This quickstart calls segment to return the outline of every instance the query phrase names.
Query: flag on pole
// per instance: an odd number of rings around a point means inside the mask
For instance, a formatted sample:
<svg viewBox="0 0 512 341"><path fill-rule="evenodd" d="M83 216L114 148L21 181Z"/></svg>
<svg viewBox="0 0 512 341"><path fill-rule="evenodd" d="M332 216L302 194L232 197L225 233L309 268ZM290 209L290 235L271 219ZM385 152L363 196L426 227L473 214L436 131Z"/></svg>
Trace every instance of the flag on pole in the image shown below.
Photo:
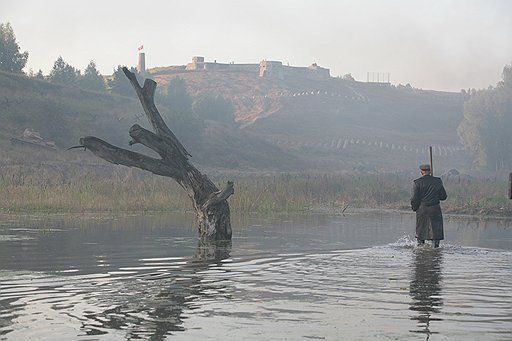
<svg viewBox="0 0 512 341"><path fill-rule="evenodd" d="M143 46L142 44L139 48L138 46L138 51L139 51L143 50Z"/></svg>

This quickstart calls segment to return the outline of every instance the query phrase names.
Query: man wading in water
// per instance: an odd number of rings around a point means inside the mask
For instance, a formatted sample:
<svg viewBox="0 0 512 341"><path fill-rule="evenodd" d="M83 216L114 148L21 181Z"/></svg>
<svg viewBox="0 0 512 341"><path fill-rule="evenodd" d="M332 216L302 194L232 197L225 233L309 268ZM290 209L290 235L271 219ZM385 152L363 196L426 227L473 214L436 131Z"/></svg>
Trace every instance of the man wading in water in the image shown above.
<svg viewBox="0 0 512 341"><path fill-rule="evenodd" d="M444 239L443 220L440 204L440 200L445 200L447 195L441 179L431 175L431 169L430 165L426 164L420 166L422 176L414 181L413 190L413 195L411 199L411 204L412 210L416 212L416 236L418 245L423 245L426 240L432 240L435 248L439 247L439 242Z"/></svg>

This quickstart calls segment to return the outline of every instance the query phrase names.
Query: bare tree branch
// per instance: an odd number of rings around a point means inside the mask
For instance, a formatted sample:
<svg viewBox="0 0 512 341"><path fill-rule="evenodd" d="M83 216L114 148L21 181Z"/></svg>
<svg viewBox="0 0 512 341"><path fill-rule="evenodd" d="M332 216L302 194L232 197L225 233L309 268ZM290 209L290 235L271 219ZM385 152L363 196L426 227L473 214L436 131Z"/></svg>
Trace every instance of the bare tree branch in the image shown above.
<svg viewBox="0 0 512 341"><path fill-rule="evenodd" d="M89 136L80 139L80 144L97 156L109 162L116 164L143 169L155 174L170 177L177 179L181 179L180 174L177 170L161 160L155 159L145 155L134 152L114 146L96 137Z"/></svg>
<svg viewBox="0 0 512 341"><path fill-rule="evenodd" d="M187 160L190 155L163 120L154 103L156 84L153 80L146 79L142 88L133 73L123 66L123 71L130 81L137 94L146 115L153 128L154 133L136 124L130 128L129 133L132 139L129 144L142 144L159 154L162 159L156 159L151 157L114 146L96 137L88 136L80 139L80 144L98 156L111 163L140 168L156 174L173 178L186 190L194 206L199 227L200 238L220 240L231 240L232 232L230 222L230 212L227 200L234 192L234 182L228 181L226 187L221 191L204 175Z"/></svg>

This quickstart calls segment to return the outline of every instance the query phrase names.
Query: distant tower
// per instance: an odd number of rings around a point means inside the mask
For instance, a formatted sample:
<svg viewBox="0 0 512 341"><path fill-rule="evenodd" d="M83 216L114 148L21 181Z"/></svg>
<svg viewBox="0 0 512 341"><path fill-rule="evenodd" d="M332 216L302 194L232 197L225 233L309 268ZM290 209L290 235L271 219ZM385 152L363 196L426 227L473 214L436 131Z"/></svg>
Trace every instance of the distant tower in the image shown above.
<svg viewBox="0 0 512 341"><path fill-rule="evenodd" d="M145 53L143 52L139 52L138 65L137 69L139 73L144 73L145 71Z"/></svg>

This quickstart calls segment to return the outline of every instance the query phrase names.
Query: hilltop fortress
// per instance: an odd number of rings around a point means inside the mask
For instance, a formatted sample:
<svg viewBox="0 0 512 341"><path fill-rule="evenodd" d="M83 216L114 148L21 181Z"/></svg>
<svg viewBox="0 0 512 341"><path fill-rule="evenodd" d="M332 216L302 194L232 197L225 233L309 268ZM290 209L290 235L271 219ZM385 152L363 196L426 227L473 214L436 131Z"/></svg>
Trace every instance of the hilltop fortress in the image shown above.
<svg viewBox="0 0 512 341"><path fill-rule="evenodd" d="M307 67L296 67L285 65L279 61L270 61L264 60L257 64L235 64L234 62L228 63L218 63L216 60L212 62L206 62L203 56L194 56L191 63L189 63L185 66L176 66L171 69L181 72L186 71L206 71L210 70L215 71L232 71L247 72L259 74L260 77L269 78L285 79L292 77L297 77L316 80L326 80L330 78L330 70L326 68L321 67L314 63ZM142 70L144 66L140 64L140 57L138 69Z"/></svg>

